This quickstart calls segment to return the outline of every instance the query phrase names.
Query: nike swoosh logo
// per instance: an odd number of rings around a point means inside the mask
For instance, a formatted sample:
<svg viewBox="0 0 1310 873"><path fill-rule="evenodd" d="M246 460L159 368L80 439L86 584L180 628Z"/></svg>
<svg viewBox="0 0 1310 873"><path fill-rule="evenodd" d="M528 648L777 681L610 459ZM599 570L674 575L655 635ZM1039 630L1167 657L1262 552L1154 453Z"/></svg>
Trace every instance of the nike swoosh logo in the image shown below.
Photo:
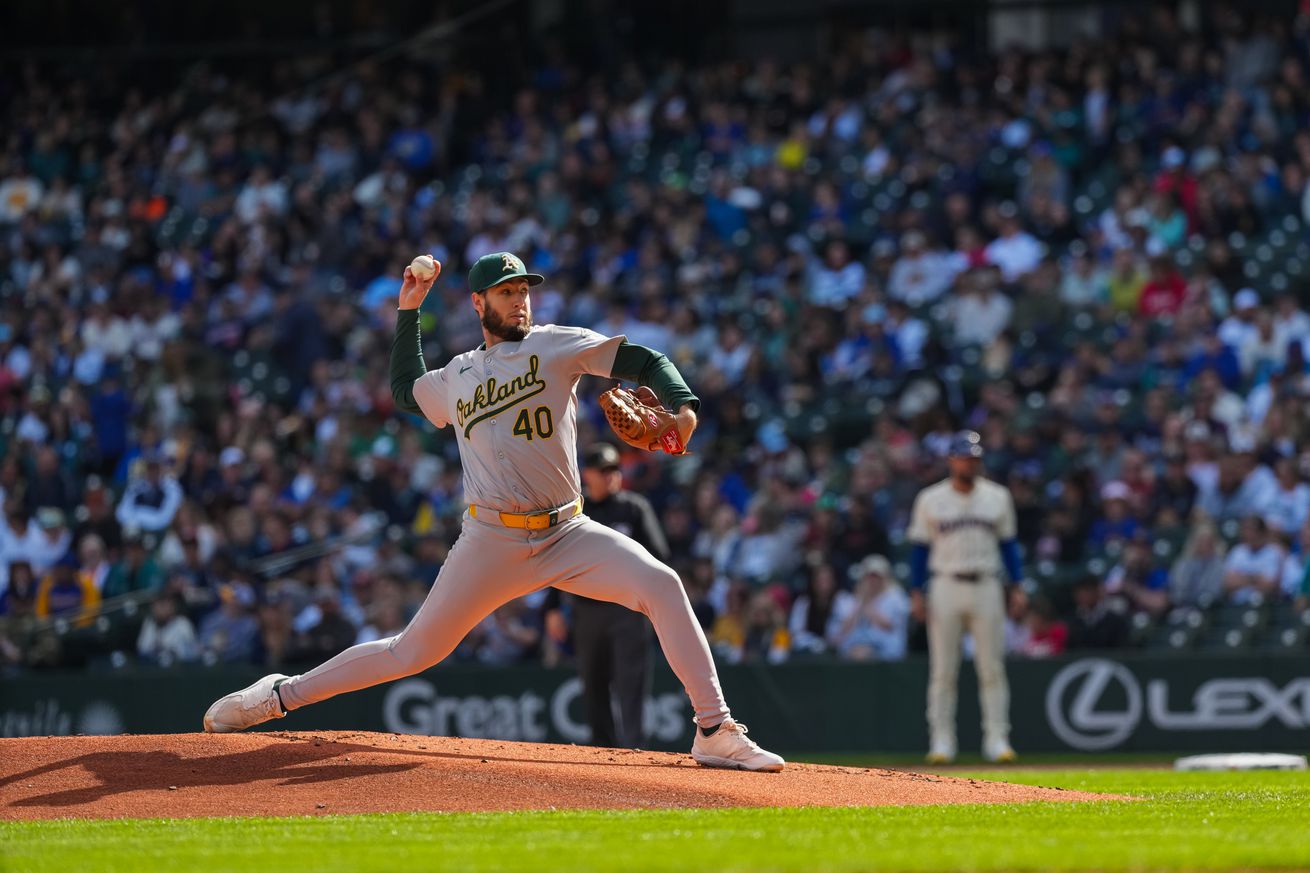
<svg viewBox="0 0 1310 873"><path fill-rule="evenodd" d="M459 373L461 374L472 368L473 365L469 365L460 369Z"/></svg>

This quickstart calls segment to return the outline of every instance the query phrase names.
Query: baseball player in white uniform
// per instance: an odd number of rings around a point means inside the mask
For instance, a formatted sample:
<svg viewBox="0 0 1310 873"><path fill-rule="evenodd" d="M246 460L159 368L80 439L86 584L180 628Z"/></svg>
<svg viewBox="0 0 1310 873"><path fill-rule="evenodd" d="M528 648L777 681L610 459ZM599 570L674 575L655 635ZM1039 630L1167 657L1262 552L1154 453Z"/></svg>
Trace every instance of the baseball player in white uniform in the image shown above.
<svg viewBox="0 0 1310 873"><path fill-rule="evenodd" d="M953 437L949 455L950 477L923 490L915 499L907 537L912 542L911 573L913 612L922 621L925 611L923 588L928 581L926 611L930 660L927 717L930 734L929 764L951 763L956 755L956 704L962 637L966 629L973 634L983 725L983 756L992 762L1012 762L1016 757L1009 741L1009 692L1004 667L1005 590L1001 580L1002 565L1013 583L1021 582L1022 573L1013 500L1006 487L978 476L983 450L978 433L964 430Z"/></svg>
<svg viewBox="0 0 1310 873"><path fill-rule="evenodd" d="M418 673L441 662L474 626L503 603L549 586L585 597L615 602L648 616L665 655L694 705L696 726L691 756L702 765L749 770L781 771L784 759L760 748L730 716L707 642L676 573L630 538L590 520L583 512L576 452L577 383L584 374L635 381L650 388L675 415L683 445L695 429L698 401L665 355L587 329L533 324L529 288L543 281L510 252L482 256L469 271L470 298L482 324L485 344L452 360L443 368L425 373L417 311L436 277L422 280L407 267L402 285L391 367L392 390L399 408L422 414L437 427L455 426L468 505L459 534L424 604L407 627L398 635L352 647L300 676L273 674L215 702L203 717L209 732L235 732L334 696Z"/></svg>

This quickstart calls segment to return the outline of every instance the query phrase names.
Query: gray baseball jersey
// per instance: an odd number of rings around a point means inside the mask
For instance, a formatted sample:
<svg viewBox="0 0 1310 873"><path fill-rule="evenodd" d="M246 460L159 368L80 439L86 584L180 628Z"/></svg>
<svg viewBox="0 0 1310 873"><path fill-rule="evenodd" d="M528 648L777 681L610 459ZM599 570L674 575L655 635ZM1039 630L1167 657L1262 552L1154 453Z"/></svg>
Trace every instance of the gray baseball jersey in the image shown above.
<svg viewBox="0 0 1310 873"><path fill-rule="evenodd" d="M456 356L445 368L428 372L414 384L414 397L427 418L437 427L456 427L467 502L503 511L518 512L555 508L576 499L581 490L576 455L576 385L583 374L609 377L622 336L608 338L588 329L550 325L534 326L522 342L503 342Z"/></svg>
<svg viewBox="0 0 1310 873"><path fill-rule="evenodd" d="M1015 505L1007 488L988 479L978 478L970 494L962 494L946 479L927 488L918 495L913 505L907 536L910 541L931 545L929 567L934 575L956 572L979 572L999 575L1002 568L998 543L1016 537Z"/></svg>

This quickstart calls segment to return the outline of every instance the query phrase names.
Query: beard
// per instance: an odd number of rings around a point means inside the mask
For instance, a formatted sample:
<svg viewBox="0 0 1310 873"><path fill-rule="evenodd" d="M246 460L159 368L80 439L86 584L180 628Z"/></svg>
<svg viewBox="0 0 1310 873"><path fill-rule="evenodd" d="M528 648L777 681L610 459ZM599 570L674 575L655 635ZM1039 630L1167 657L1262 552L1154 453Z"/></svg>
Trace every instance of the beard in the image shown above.
<svg viewBox="0 0 1310 873"><path fill-rule="evenodd" d="M527 316L522 324L512 324L502 318L488 306L484 310L481 320L482 327L492 335L503 341L520 342L526 337L532 325L531 315Z"/></svg>
<svg viewBox="0 0 1310 873"><path fill-rule="evenodd" d="M970 486L974 484L978 474L971 470L966 471L960 471L952 472L951 478L963 485Z"/></svg>

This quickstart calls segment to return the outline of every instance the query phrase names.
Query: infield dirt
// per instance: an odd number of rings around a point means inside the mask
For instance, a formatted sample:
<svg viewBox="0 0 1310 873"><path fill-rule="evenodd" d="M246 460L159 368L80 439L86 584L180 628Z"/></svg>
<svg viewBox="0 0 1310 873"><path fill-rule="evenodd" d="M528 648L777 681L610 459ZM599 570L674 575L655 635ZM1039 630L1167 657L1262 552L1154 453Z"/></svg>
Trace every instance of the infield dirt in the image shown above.
<svg viewBox="0 0 1310 873"><path fill-rule="evenodd" d="M0 739L0 819L282 816L422 811L463 812L583 808L602 809L792 806L868 806L1122 799L1114 796L899 771L790 763L782 774L750 773L700 768L685 754L358 732L267 732L227 735L188 734Z"/></svg>

